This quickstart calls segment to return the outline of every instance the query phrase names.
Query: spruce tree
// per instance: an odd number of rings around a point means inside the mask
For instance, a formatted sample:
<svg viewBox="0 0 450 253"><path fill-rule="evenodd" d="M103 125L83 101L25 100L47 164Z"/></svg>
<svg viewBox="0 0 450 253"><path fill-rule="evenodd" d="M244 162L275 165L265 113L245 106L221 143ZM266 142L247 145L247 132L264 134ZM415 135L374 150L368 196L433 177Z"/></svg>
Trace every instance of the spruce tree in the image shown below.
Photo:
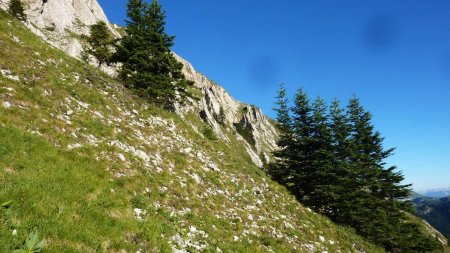
<svg viewBox="0 0 450 253"><path fill-rule="evenodd" d="M358 233L374 243L382 246L390 252L431 252L442 248L437 241L421 232L418 226L410 222L405 212L411 212L410 205L405 199L410 193L410 185L402 185L403 177L402 173L397 171L395 166L387 166L385 159L393 154L394 149L384 149L382 136L373 127L371 114L364 109L357 98L351 99L346 111L342 109L337 100L333 101L327 114L327 108L323 100L318 98L311 104L305 92L299 89L294 100L294 106L288 109L285 89L281 87L279 91L276 111L280 136L278 143L280 149L274 152L275 161L270 164L268 171L274 179L284 185L304 204L326 215L339 224L353 227Z"/></svg>
<svg viewBox="0 0 450 253"><path fill-rule="evenodd" d="M311 198L311 194L314 189L313 185L308 180L308 176L314 172L314 168L312 163L313 139L312 118L311 120L312 110L310 101L306 93L303 89L299 89L296 94L294 100L294 105L291 107L292 117L293 139L291 144L290 169L290 177L292 177L292 186L288 188L296 195L299 200L307 204Z"/></svg>
<svg viewBox="0 0 450 253"><path fill-rule="evenodd" d="M165 14L157 0L153 0L151 4L146 3L141 0L129 0L127 7L127 14L128 18L127 22L126 33L117 47L114 57L115 61L122 63L122 66L119 75L128 87L135 89L139 94L164 107L169 108L176 102L182 102L187 96L191 96L186 87L194 83L186 80L182 72L182 64L176 60L170 49L174 43L174 36L169 36L165 31Z"/></svg>
<svg viewBox="0 0 450 253"><path fill-rule="evenodd" d="M333 159L332 136L330 126L329 116L327 113L327 107L324 100L318 96L312 104L312 111L311 118L312 130L311 163L312 169L306 180L311 185L312 191L310 195L309 205L319 212L325 214L331 214L333 211L331 205L337 201L337 196L335 192L335 184L338 178L333 166Z"/></svg>
<svg viewBox="0 0 450 253"><path fill-rule="evenodd" d="M9 13L21 20L26 20L26 15L24 11L25 11L23 4L21 0L11 0L8 7Z"/></svg>
<svg viewBox="0 0 450 253"><path fill-rule="evenodd" d="M273 151L275 162L270 163L267 167L267 171L273 179L284 185L292 185L292 176L290 170L292 167L289 163L291 160L292 153L291 145L293 141L292 122L289 111L288 103L290 103L286 97L286 90L283 84L280 85L276 99L277 99L276 103L277 107L273 109L277 112L277 122L276 126L279 133L279 137L277 141L277 145L280 149Z"/></svg>
<svg viewBox="0 0 450 253"><path fill-rule="evenodd" d="M337 175L333 184L334 188L334 193L336 197L333 203L330 203L330 207L331 211L328 215L331 219L339 223L348 223L348 213L352 208L352 195L355 189L354 182L355 177L351 170L351 166L349 163L349 159L352 154L352 149L350 137L351 131L351 127L344 109L341 108L339 100L333 100L329 109L330 119L330 128L332 139L331 143L333 156L332 162L333 164L333 171Z"/></svg>
<svg viewBox="0 0 450 253"><path fill-rule="evenodd" d="M89 45L87 52L92 55L96 58L98 62L98 67L105 63L109 65L111 57L111 52L109 47L112 45L111 37L106 23L102 21L98 21L97 23L90 26L90 35L87 40Z"/></svg>
<svg viewBox="0 0 450 253"><path fill-rule="evenodd" d="M352 147L353 151L349 161L354 177L352 181L353 195L345 197L351 199L352 208L349 212L348 224L355 228L361 235L393 252L428 252L437 248L425 248L436 245L432 239L422 233L417 226L408 222L405 211L409 211L408 202L400 200L407 198L410 194L410 185L401 185L404 178L401 172L397 172L395 166L386 168L385 159L393 154L394 149L384 149L383 144L383 138L379 132L375 131L371 121L371 114L362 107L357 97L351 99L348 108L348 115L352 128ZM401 238L416 238L413 240L405 240Z"/></svg>

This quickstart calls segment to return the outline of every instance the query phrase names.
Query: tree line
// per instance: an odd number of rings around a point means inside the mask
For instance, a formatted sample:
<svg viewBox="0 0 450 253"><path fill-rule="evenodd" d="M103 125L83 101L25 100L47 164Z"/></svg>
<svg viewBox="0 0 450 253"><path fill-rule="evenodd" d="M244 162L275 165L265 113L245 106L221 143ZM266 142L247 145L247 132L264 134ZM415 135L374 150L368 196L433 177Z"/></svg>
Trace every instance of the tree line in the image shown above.
<svg viewBox="0 0 450 253"><path fill-rule="evenodd" d="M276 105L277 125L280 135L277 143L280 149L274 152L274 161L266 167L271 177L292 192L301 203L328 217L336 223L354 228L356 232L391 252L428 252L442 248L437 240L426 235L420 230L419 226L408 221L406 212L412 212L411 205L406 199L411 193L410 185L401 184L404 178L401 172L397 171L395 166L388 166L385 160L395 152L393 148L387 149L383 147L383 137L372 125L372 115L366 111L357 97L353 97L344 109L338 100L334 100L329 106L319 97L311 101L303 89L298 90L291 104L287 97L285 88L281 86L278 92Z"/></svg>

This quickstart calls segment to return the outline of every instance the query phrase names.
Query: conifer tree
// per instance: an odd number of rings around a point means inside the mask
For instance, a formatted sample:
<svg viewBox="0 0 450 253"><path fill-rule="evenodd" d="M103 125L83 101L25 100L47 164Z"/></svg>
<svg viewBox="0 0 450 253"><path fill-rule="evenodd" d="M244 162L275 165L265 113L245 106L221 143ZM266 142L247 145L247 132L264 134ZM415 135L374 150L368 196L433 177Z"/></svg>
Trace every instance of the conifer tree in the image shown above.
<svg viewBox="0 0 450 253"><path fill-rule="evenodd" d="M21 0L11 0L9 3L8 9L10 13L16 17L21 20L26 20L26 16L25 11L23 4Z"/></svg>
<svg viewBox="0 0 450 253"><path fill-rule="evenodd" d="M311 140L312 144L311 149L311 173L308 175L306 180L311 186L312 192L308 194L310 195L309 204L317 211L324 214L328 214L332 212L330 205L336 202L335 185L334 185L337 180L337 175L333 167L333 160L332 137L329 120L329 116L327 114L327 107L324 100L319 97L312 103L312 112L311 117L312 131Z"/></svg>
<svg viewBox="0 0 450 253"><path fill-rule="evenodd" d="M288 188L296 195L298 199L307 204L314 189L308 180L308 176L314 172L314 168L312 163L313 139L312 118L311 120L312 110L310 101L306 93L303 89L299 89L296 94L294 100L294 104L291 108L292 114L292 119L293 139L291 144L290 169L290 177L292 177L292 186Z"/></svg>
<svg viewBox="0 0 450 253"><path fill-rule="evenodd" d="M193 96L187 91L187 87L193 83L186 80L182 72L182 64L176 60L170 49L174 42L174 36L169 36L165 31L165 14L157 0L153 0L151 4L143 2L142 0L129 0L127 7L127 21L126 34L122 39L116 50L114 60L123 64L119 74L121 79L131 88L135 89L139 94L150 99L154 102L168 108L176 101L181 101L188 96Z"/></svg>
<svg viewBox="0 0 450 253"><path fill-rule="evenodd" d="M90 35L87 40L90 47L88 48L87 52L92 55L96 58L98 62L98 67L105 63L109 65L111 57L111 52L109 47L112 45L111 37L106 23L102 21L98 21L97 23L90 26Z"/></svg>
<svg viewBox="0 0 450 253"><path fill-rule="evenodd" d="M394 149L384 149L383 138L380 133L374 130L371 114L364 109L357 98L352 98L346 110L340 108L338 100L333 101L327 115L325 102L320 97L311 104L305 92L300 89L295 96L294 105L289 111L287 107L286 92L282 86L279 91L276 111L280 136L278 143L280 149L274 152L275 162L269 165L269 172L273 178L285 186L304 204L326 215L339 224L353 227L361 235L391 252L431 252L442 248L437 241L421 232L418 226L409 222L405 212L411 211L409 202L401 200L409 196L410 185L402 185L403 175L393 166L387 167L385 159L393 154Z"/></svg>
<svg viewBox="0 0 450 253"><path fill-rule="evenodd" d="M344 109L341 108L339 100L334 100L331 104L329 112L330 116L330 129L332 137L332 141L331 141L333 157L332 161L333 165L333 170L336 176L333 186L334 186L335 202L329 204L331 211L327 214L331 219L339 223L348 223L348 213L353 208L352 203L353 195L354 191L357 187L354 180L356 177L352 170L349 160L352 155L352 148L350 134L351 136L351 126Z"/></svg>
<svg viewBox="0 0 450 253"><path fill-rule="evenodd" d="M375 131L371 121L371 114L363 109L358 98L351 98L348 108L349 120L352 126L352 144L353 152L350 160L353 172L356 177L352 179L354 195L346 197L352 199L352 208L349 212L349 224L365 237L392 252L428 252L437 248L427 248L436 245L432 239L423 234L416 226L408 222L404 211L408 211L408 202L400 200L407 198L410 193L410 185L401 185L404 178L401 172L395 172L395 166L385 168L385 159L393 154L394 149L383 149L383 139L379 132ZM400 238L416 238L412 241Z"/></svg>
<svg viewBox="0 0 450 253"><path fill-rule="evenodd" d="M277 101L276 102L277 107L273 109L277 112L277 128L279 133L279 137L277 143L279 149L273 152L276 163L271 163L267 166L267 170L271 177L282 184L287 185L292 185L292 176L290 170L292 168L289 162L291 159L291 145L293 141L292 122L289 111L288 103L290 103L286 97L286 90L283 84L281 83L276 97Z"/></svg>

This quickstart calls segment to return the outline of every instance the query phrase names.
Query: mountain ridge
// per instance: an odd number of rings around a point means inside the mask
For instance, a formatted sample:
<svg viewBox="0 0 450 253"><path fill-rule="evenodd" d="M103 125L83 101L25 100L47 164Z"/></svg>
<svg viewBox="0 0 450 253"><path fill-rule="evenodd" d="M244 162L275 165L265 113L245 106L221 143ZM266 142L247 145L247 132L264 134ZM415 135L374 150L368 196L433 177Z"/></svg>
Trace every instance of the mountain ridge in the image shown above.
<svg viewBox="0 0 450 253"><path fill-rule="evenodd" d="M253 162L259 166L263 165L262 156L264 161L270 161L271 157L270 153L276 148L277 131L266 115L257 107L240 102L235 99L221 86L211 81L207 77L195 70L191 63L175 54L176 58L183 63L183 72L188 79L194 82L194 85L201 90L200 101L192 100L185 106L177 106L176 110L180 116L187 112L194 112L202 116L203 120L209 124L217 135L223 138L225 137L216 116L220 114L221 107L225 115L225 124L232 128L238 128L243 136L242 140L248 143L246 151L251 157ZM108 24L108 27L116 38L120 37L115 25L110 23L97 1L93 0L60 1L50 0L44 2L33 0L25 0L26 13L29 17L29 21L25 23L37 35L54 46L66 52L73 57L79 58L82 51L83 43L78 36L89 34L89 25L102 21ZM110 75L115 76L115 68L102 67L104 71ZM9 0L0 0L1 6L5 9ZM51 24L55 24L55 29L48 29Z"/></svg>
<svg viewBox="0 0 450 253"><path fill-rule="evenodd" d="M224 89L193 69L192 65L184 61L184 71L187 77L195 81L195 90L202 95L200 101L178 107L176 114L164 111L135 96L116 80L68 56L71 52L57 50L47 45L23 28L21 24L0 11L0 43L5 50L0 51L0 136L6 148L0 149L0 181L5 187L0 190L0 204L11 199L13 206L4 212L0 211L0 238L0 251L7 251L18 247L31 229L37 228L48 241L48 252L97 252L102 250L108 252L342 252L384 252L355 234L350 229L337 226L325 218L304 207L282 187L270 180L258 167L261 163L260 155L269 156L276 138L276 131L269 119L258 108L235 101ZM221 107L225 107L226 121L223 126L215 117ZM30 30L40 36L36 27L25 24ZM70 39L78 39L70 34L64 34Z"/></svg>

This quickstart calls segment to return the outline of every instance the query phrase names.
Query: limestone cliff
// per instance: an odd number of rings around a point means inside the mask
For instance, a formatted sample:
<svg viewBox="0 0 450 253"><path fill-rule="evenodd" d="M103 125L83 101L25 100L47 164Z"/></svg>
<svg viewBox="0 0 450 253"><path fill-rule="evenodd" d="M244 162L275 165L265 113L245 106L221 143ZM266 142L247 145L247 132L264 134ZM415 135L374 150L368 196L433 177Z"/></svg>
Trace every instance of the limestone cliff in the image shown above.
<svg viewBox="0 0 450 253"><path fill-rule="evenodd" d="M192 100L190 104L177 108L177 112L182 116L187 112L193 112L209 124L217 135L224 140L228 141L223 131L236 131L246 146L247 151L256 165L262 166L261 156L266 160L270 160L270 152L276 148L277 131L266 115L257 107L245 104L236 100L223 88L195 70L189 62L180 57L176 56L184 66L184 73L188 79L194 81L195 85L201 92L201 99L197 101ZM79 39L79 35L89 33L89 26L99 21L104 21L115 36L121 37L116 30L117 26L111 24L96 0L24 0L28 21L27 26L35 33L52 45L66 52L73 57L78 57L82 51L82 43ZM217 117L222 109L225 116L224 122L218 122ZM0 6L5 9L10 0L0 0ZM114 72L109 69L109 73Z"/></svg>

